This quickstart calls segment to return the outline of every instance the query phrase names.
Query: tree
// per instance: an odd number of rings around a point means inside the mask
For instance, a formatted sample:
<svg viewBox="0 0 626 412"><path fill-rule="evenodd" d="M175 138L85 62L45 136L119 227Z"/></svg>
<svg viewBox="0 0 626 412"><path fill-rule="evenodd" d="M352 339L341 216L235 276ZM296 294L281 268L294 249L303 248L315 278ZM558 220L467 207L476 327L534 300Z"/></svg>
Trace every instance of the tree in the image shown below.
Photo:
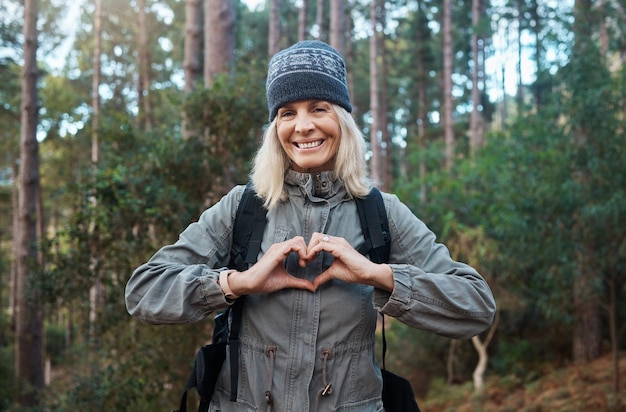
<svg viewBox="0 0 626 412"><path fill-rule="evenodd" d="M270 0L269 30L268 31L268 55L272 56L277 53L280 49L280 7L279 0Z"/></svg>
<svg viewBox="0 0 626 412"><path fill-rule="evenodd" d="M185 76L184 93L189 94L194 90L199 79L202 73L201 53L202 31L202 13L201 0L187 0L185 10L185 37L184 58L183 65ZM183 139L187 139L191 137L192 132L188 127L188 123L184 111L182 114L182 122L181 131Z"/></svg>
<svg viewBox="0 0 626 412"><path fill-rule="evenodd" d="M325 0L317 0L316 5L316 19L317 33L316 38L319 40L323 40L324 36L324 12Z"/></svg>
<svg viewBox="0 0 626 412"><path fill-rule="evenodd" d="M576 271L573 287L574 325L573 346L573 357L575 361L587 361L596 359L600 354L602 338L600 321L599 292L595 284L597 268L593 258L596 243L593 232L588 226L583 210L578 210L575 215L575 230L581 243L576 255ZM582 157L586 157L586 153L597 144L591 139L598 138L594 127L597 120L589 118L589 104L594 102L589 99L596 95L581 84L576 84L573 93L571 112L573 127L572 131L575 150ZM580 62L582 68L590 68L581 61L590 59L599 62L599 55L592 41L591 26L587 18L591 11L591 0L575 0L575 41L572 59L574 64ZM574 180L580 187L583 193L590 191L594 172L588 164L582 163L572 171Z"/></svg>
<svg viewBox="0 0 626 412"><path fill-rule="evenodd" d="M205 4L205 62L204 66L205 72L205 86L209 89L215 85L217 77L231 77L234 64L235 40L235 10L233 0L207 0ZM217 192L210 194L209 198L213 200L219 197L233 185L231 168L229 167L230 161L234 154L229 149L227 142L228 137L226 134L218 135L212 129L213 125L208 125L207 134L213 156L217 159L222 159L224 166L223 175L216 179L218 183L215 187Z"/></svg>
<svg viewBox="0 0 626 412"><path fill-rule="evenodd" d="M345 14L344 9L343 0L330 0L330 45L343 55L344 53L345 32L344 17Z"/></svg>
<svg viewBox="0 0 626 412"><path fill-rule="evenodd" d="M38 93L37 88L38 72L36 55L38 44L37 19L38 14L38 0L24 0L24 63L22 75L22 86L19 184L19 209L13 213L18 214L17 253L17 298L16 345L16 378L19 390L19 402L22 407L38 405L44 384L44 345L42 308L39 301L38 282L42 272L42 262L37 245L39 240L38 227L39 219L42 219L38 205L40 197L39 160L37 135L38 113Z"/></svg>
<svg viewBox="0 0 626 412"><path fill-rule="evenodd" d="M91 162L93 178L90 197L91 207L95 209L97 206L97 183L95 180L97 175L98 165L100 158L100 119L101 103L99 90L101 82L101 59L102 37L102 7L101 0L95 0L94 29L93 35L94 47L93 63L92 96L92 108L93 112L92 123ZM101 310L104 304L103 296L104 292L103 282L100 271L99 261L101 252L99 251L96 243L92 241L90 245L90 266L91 272L95 274L94 279L94 283L90 289L90 334L93 344L96 340L96 325L98 314ZM98 231L97 224L94 220L90 226L90 231L92 235ZM95 238L93 235L91 239Z"/></svg>
<svg viewBox="0 0 626 412"><path fill-rule="evenodd" d="M151 72L150 68L151 60L151 48L148 43L148 29L146 5L146 0L138 0L138 36L137 59L138 74L137 85L138 106L139 112L138 118L140 125L140 129L150 132L153 126L153 118L152 100L150 95L151 83Z"/></svg>
<svg viewBox="0 0 626 412"><path fill-rule="evenodd" d="M473 152L484 145L483 138L482 124L480 110L479 67L480 69L479 58L479 38L478 34L480 17L480 6L481 0L472 0L472 36L471 40L472 58L472 108L470 126L470 149Z"/></svg>
<svg viewBox="0 0 626 412"><path fill-rule="evenodd" d="M301 5L299 10L298 27L298 41L306 40L307 36L307 26L308 16L309 4L309 0L302 0Z"/></svg>
<svg viewBox="0 0 626 412"><path fill-rule="evenodd" d="M443 91L442 100L441 122L443 130L443 134L445 145L445 165L447 169L451 169L454 162L456 141L454 132L453 113L452 77L454 54L452 38L452 7L451 0L444 0L443 4L442 21L442 34L443 38L442 53L443 58L442 87Z"/></svg>
<svg viewBox="0 0 626 412"><path fill-rule="evenodd" d="M416 50L417 90L417 103L418 107L417 114L417 148L420 154L418 169L418 175L421 181L419 193L420 193L419 200L426 201L426 189L424 181L427 171L425 158L424 154L426 150L426 124L427 120L426 113L426 88L425 51L425 47L422 46L425 38L424 34L426 21L422 17L424 13L422 6L423 0L418 0L418 5L416 21L417 22L416 43L419 45Z"/></svg>
<svg viewBox="0 0 626 412"><path fill-rule="evenodd" d="M219 74L228 74L233 69L235 41L235 12L233 0L206 0L204 9L205 15L205 53L204 78L206 87L211 87L215 78Z"/></svg>
<svg viewBox="0 0 626 412"><path fill-rule="evenodd" d="M371 159L370 162L370 175L373 181L377 184L382 184L382 157L380 141L382 122L379 85L380 85L379 65L378 61L379 57L379 41L378 30L379 0L373 0L370 7L370 14L372 33L370 39L370 54L369 58L370 76L370 111L371 117L370 140Z"/></svg>

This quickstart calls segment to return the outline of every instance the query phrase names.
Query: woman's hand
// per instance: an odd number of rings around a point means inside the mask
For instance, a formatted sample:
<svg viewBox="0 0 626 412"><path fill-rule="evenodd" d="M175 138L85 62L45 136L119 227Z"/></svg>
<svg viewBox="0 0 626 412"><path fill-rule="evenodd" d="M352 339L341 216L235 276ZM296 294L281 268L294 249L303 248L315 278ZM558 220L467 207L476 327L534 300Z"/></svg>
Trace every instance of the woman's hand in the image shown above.
<svg viewBox="0 0 626 412"><path fill-rule="evenodd" d="M351 244L341 237L334 237L319 233L314 233L309 243L305 257L307 261L312 260L320 251L325 251L331 254L334 258L334 262L329 268L314 279L313 284L315 289L332 279L336 279L351 283L358 283L368 285L391 292L394 287L393 271L389 265L385 264L379 264L372 262L353 248Z"/></svg>
<svg viewBox="0 0 626 412"><path fill-rule="evenodd" d="M308 280L295 277L289 274L285 268L285 260L290 253L295 252L300 256L300 265L305 267L307 254L307 246L303 238L299 236L283 242L273 244L263 256L254 265L244 272L234 272L229 275L228 279L228 283L233 293L239 296L244 295L275 292L283 289L294 288L308 290L313 292L317 289L312 282Z"/></svg>

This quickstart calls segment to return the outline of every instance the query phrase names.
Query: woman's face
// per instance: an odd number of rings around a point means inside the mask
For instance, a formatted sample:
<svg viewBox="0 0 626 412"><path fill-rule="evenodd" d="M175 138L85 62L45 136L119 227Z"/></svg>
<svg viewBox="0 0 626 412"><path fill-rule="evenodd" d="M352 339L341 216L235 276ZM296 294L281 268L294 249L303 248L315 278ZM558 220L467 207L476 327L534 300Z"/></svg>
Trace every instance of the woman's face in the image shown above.
<svg viewBox="0 0 626 412"><path fill-rule="evenodd" d="M340 144L340 127L337 115L330 102L313 100L307 100L287 104L279 109L277 115L277 134L283 149L292 162L292 169L301 172L313 173L333 169L336 155Z"/></svg>

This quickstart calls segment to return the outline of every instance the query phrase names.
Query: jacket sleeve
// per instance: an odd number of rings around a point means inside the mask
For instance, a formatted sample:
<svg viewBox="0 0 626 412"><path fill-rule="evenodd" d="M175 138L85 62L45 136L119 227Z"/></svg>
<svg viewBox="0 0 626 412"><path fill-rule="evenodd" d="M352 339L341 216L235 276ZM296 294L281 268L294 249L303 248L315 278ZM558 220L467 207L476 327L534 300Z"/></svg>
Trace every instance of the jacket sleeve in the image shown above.
<svg viewBox="0 0 626 412"><path fill-rule="evenodd" d="M224 308L228 305L221 288L217 282L220 272L226 269L230 253L233 225L237 207L244 187L239 186L232 190L217 203L202 214L197 222L190 224L180 235L176 243L162 247L145 263L134 270L126 286L125 293L126 306L129 313L147 323L164 324L197 322L216 310Z"/></svg>
<svg viewBox="0 0 626 412"><path fill-rule="evenodd" d="M389 262L394 274L394 289L391 293L376 289L374 293L374 305L381 313L394 317L410 326L451 338L468 339L482 332L491 325L496 309L495 299L487 283L475 269L466 264L452 260L448 250L443 244L437 243L435 234L420 220L394 195L385 194L385 199L391 235L391 252Z"/></svg>

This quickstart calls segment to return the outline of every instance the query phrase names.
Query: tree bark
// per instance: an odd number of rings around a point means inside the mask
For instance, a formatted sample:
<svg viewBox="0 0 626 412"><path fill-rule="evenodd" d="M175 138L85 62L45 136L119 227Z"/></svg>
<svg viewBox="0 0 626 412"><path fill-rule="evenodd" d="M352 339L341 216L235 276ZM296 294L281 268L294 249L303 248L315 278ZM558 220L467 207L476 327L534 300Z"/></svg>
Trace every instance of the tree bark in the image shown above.
<svg viewBox="0 0 626 412"><path fill-rule="evenodd" d="M269 30L268 31L268 54L270 57L277 53L280 49L280 7L279 0L270 0Z"/></svg>
<svg viewBox="0 0 626 412"><path fill-rule="evenodd" d="M418 23L416 43L418 45L417 50L416 62L417 76L417 96L418 100L417 121L417 135L419 155L420 157L419 163L420 191L420 200L426 202L426 188L425 179L427 171L425 155L426 151L426 124L427 120L426 111L426 73L424 59L424 47L423 42L425 25L421 23L426 21L420 15L424 13L422 0L418 0Z"/></svg>
<svg viewBox="0 0 626 412"><path fill-rule="evenodd" d="M378 33L377 29L379 0L372 0L370 11L370 16L372 28L372 34L370 38L370 108L372 120L370 134L370 148L371 152L370 169L370 175L374 183L378 185L382 183L381 169L381 156L380 135L381 127L380 104L379 79L378 52Z"/></svg>
<svg viewBox="0 0 626 412"><path fill-rule="evenodd" d="M95 5L96 9L94 19L94 45L92 91L92 108L93 112L92 121L92 154L91 158L93 173L91 187L90 205L94 210L97 206L96 179L100 153L99 141L100 121L100 103L99 88L101 81L101 63L102 31L101 27L102 19L102 0L96 0ZM104 289L101 276L99 272L99 252L96 240L98 231L96 221L92 220L90 227L90 268L94 279L94 283L90 289L90 310L89 314L90 332L90 338L93 345L97 343L96 329L97 315L104 304Z"/></svg>
<svg viewBox="0 0 626 412"><path fill-rule="evenodd" d="M524 100L524 95L522 75L522 49L523 47L522 42L524 7L524 0L517 0L518 23L517 32L517 50L518 54L517 67L517 75L518 81L516 99L517 107L517 111L520 115L522 113Z"/></svg>
<svg viewBox="0 0 626 412"><path fill-rule="evenodd" d="M584 218L579 216L583 212L578 212L575 217L574 230L578 235L579 248L576 257L576 271L573 286L574 329L572 341L573 349L573 358L575 362L584 362L597 359L600 354L602 339L600 312L600 297L595 283L597 267L593 261L596 250L592 236L585 227L586 223ZM592 41L592 32L588 20L591 13L591 0L575 0L574 44L573 55L582 60L587 57L588 42ZM590 144L589 139L593 134L584 117L572 130L575 150L583 150ZM588 170L573 170L573 179L582 187L587 187L591 184Z"/></svg>
<svg viewBox="0 0 626 412"><path fill-rule="evenodd" d="M344 7L343 0L330 0L330 45L343 55L344 51L344 42L345 38L344 33L344 16L345 12Z"/></svg>
<svg viewBox="0 0 626 412"><path fill-rule="evenodd" d="M379 84L380 92L380 111L379 116L380 120L381 140L382 145L381 156L381 163L382 187L383 191L391 192L393 173L393 162L391 136L389 132L387 115L388 111L388 105L387 80L388 76L385 38L385 34L383 30L379 36L378 45L380 65L380 80ZM386 22L385 4L381 4L381 22Z"/></svg>
<svg viewBox="0 0 626 412"><path fill-rule="evenodd" d="M352 105L352 114L355 118L358 116L359 110L358 106L356 105L356 101L354 93L354 70L347 69L347 80L350 98ZM354 49L352 41L346 41L346 47L345 58L347 67L349 68L353 67L354 57ZM353 24L349 11L346 7L345 11L346 15L344 20L346 24L346 31L348 39L351 39Z"/></svg>
<svg viewBox="0 0 626 412"><path fill-rule="evenodd" d="M205 53L204 78L206 87L210 88L213 84L216 75L229 73L232 69L234 57L235 39L235 12L234 5L232 0L206 0L205 5Z"/></svg>
<svg viewBox="0 0 626 412"><path fill-rule="evenodd" d="M448 385L454 384L454 371L455 355L455 351L457 340L451 338L448 352L447 365L447 381Z"/></svg>
<svg viewBox="0 0 626 412"><path fill-rule="evenodd" d="M184 59L183 65L185 74L185 80L184 89L185 93L189 93L193 91L202 73L202 63L200 59L201 53L202 31L202 13L201 0L187 0L185 12L185 36Z"/></svg>
<svg viewBox="0 0 626 412"><path fill-rule="evenodd" d="M619 304L617 296L618 296L619 285L616 270L612 270L608 279L609 305L608 309L609 317L609 330L610 334L612 359L613 374L612 385L613 392L616 396L620 391L619 344L619 337L617 325L618 323L618 310Z"/></svg>
<svg viewBox="0 0 626 412"><path fill-rule="evenodd" d="M91 160L93 164L97 164L99 161L99 132L100 110L100 103L99 88L101 81L101 62L100 60L102 44L102 30L101 26L102 20L102 0L95 0L94 33L93 77L92 80L92 94L93 126L92 131Z"/></svg>
<svg viewBox="0 0 626 412"><path fill-rule="evenodd" d="M489 358L487 349L494 335L499 323L499 311L496 311L495 319L489 329L487 336L483 342L478 335L473 337L471 341L478 355L479 359L473 373L473 379L475 391L480 392L483 390L484 384L484 374L486 370Z"/></svg>
<svg viewBox="0 0 626 412"><path fill-rule="evenodd" d="M233 0L206 0L205 7L205 87L211 88L217 75L226 75L232 72L234 60L235 38L235 9ZM227 190L233 186L232 175L230 167L232 154L226 142L227 136L220 136L207 129L205 133L212 155L217 159L221 159L223 166L223 174L216 177L213 192L208 196L211 203L224 194Z"/></svg>
<svg viewBox="0 0 626 412"><path fill-rule="evenodd" d="M442 24L443 44L443 71L442 75L443 91L443 104L442 123L445 146L445 165L448 170L452 168L454 162L455 148L456 144L454 132L453 117L452 77L453 63L454 54L452 40L452 7L451 0L444 0Z"/></svg>
<svg viewBox="0 0 626 412"><path fill-rule="evenodd" d="M471 41L472 57L472 62L473 66L471 75L472 81L472 111L470 121L470 151L473 156L479 148L483 146L482 127L482 120L479 107L480 103L479 74L479 62L478 27L480 16L480 0L472 0L472 21L473 29Z"/></svg>
<svg viewBox="0 0 626 412"><path fill-rule="evenodd" d="M298 40L301 41L305 40L307 37L307 24L308 24L307 20L309 5L309 0L301 0L302 4L299 10L298 31Z"/></svg>
<svg viewBox="0 0 626 412"><path fill-rule="evenodd" d="M202 63L200 59L201 53L202 31L202 11L201 0L187 0L185 11L185 35L184 58L183 65L185 76L184 93L189 94L194 90L202 74ZM181 132L182 138L186 140L192 137L193 133L189 126L186 113L182 112L182 117Z"/></svg>
<svg viewBox="0 0 626 412"><path fill-rule="evenodd" d="M145 0L138 0L138 9L139 14L138 23L139 28L138 39L138 79L137 83L138 91L138 103L140 128L147 132L151 131L153 126L151 101L149 93L150 93L151 76L150 71L150 48L148 45L148 30L146 20L147 16Z"/></svg>
<svg viewBox="0 0 626 412"><path fill-rule="evenodd" d="M22 73L20 155L18 209L17 256L15 256L17 272L17 295L16 340L15 369L17 385L19 389L18 398L19 406L30 407L39 405L44 385L44 348L43 317L37 279L41 274L41 258L38 252L38 219L42 217L37 213L40 193L39 159L37 135L38 111L38 96L37 85L38 73L36 55L38 44L37 22L38 10L38 0L24 0L24 64Z"/></svg>
<svg viewBox="0 0 626 412"><path fill-rule="evenodd" d="M316 25L318 29L316 38L319 40L322 40L324 31L323 29L324 25L324 7L325 3L324 0L317 0L316 17Z"/></svg>

